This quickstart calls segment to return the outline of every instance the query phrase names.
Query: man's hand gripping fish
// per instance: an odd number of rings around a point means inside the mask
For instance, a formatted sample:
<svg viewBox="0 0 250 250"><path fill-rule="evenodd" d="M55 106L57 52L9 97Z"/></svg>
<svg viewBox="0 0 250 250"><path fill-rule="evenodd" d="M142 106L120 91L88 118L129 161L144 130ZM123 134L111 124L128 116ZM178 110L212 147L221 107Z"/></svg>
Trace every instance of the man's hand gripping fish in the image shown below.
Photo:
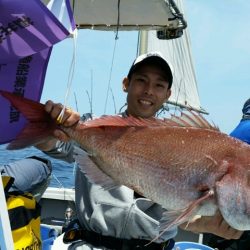
<svg viewBox="0 0 250 250"><path fill-rule="evenodd" d="M82 154L80 149L76 153L76 160L91 181L100 185L106 190L121 185L125 185L146 197L159 204L168 211L163 213L160 228L162 232L189 220L195 215L214 215L218 208L229 225L237 230L250 230L250 146L225 134L221 133L218 129L212 126L200 115L190 113L164 121L155 119L139 119L132 117L124 118L117 116L109 116L86 122L79 122L71 127L63 127L50 118L49 114L45 112L44 105L35 102L0 90L1 95L8 99L15 108L22 112L29 122L15 141L11 142L7 148L12 149L22 148L39 143L45 138L53 135L53 130L60 128L73 140L77 142L88 154Z"/></svg>

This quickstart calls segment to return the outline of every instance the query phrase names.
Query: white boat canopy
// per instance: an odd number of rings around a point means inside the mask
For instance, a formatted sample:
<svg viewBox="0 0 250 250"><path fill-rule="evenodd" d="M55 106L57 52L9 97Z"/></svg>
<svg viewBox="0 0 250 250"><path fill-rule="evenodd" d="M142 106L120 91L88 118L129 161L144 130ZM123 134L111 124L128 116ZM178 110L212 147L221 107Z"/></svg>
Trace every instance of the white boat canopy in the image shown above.
<svg viewBox="0 0 250 250"><path fill-rule="evenodd" d="M187 27L186 22L183 17L184 9L183 0L91 0L43 0L45 4L49 3L48 6L56 5L57 13L61 13L66 4L66 1L70 1L75 21L77 25L78 29L113 30L139 30L141 35L139 48L140 54L150 51L160 51L164 56L173 66L174 79L172 89L172 94L168 102L176 106L195 110L203 113L207 113L201 106L198 91L197 82L192 59L191 44ZM56 14L57 18L62 15Z"/></svg>
<svg viewBox="0 0 250 250"><path fill-rule="evenodd" d="M208 113L201 107L199 95L196 76L193 61L191 47L191 43L188 28L183 31L183 35L177 39L167 40L158 39L156 31L145 31L141 32L140 47L140 54L145 53L149 51L160 51L164 56L168 62L172 65L173 69L173 79L172 92L171 96L168 101L168 103L178 106L182 108L186 108L194 110L203 113ZM183 14L184 9L182 0L176 0L176 3Z"/></svg>
<svg viewBox="0 0 250 250"><path fill-rule="evenodd" d="M102 0L70 0L74 15L75 20L78 28L94 29L101 30L116 30L118 26L120 30L137 30L146 29L150 30L163 29L182 29L186 27L186 23L178 9L173 0ZM50 0L41 0L47 5Z"/></svg>

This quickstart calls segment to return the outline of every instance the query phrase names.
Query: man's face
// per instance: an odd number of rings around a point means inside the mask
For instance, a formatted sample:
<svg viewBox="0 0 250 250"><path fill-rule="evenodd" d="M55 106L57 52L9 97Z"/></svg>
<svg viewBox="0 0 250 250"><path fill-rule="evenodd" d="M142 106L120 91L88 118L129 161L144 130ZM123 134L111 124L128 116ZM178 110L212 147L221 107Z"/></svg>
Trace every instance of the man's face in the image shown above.
<svg viewBox="0 0 250 250"><path fill-rule="evenodd" d="M169 87L169 83L166 79L165 74L161 69L153 65L141 65L132 75L130 81L126 78L124 79L123 84L123 88L127 93L127 102L128 106L127 110L129 115L132 115L137 117L148 118L153 117L156 113L161 107L164 102L170 97L171 91L168 87Z"/></svg>

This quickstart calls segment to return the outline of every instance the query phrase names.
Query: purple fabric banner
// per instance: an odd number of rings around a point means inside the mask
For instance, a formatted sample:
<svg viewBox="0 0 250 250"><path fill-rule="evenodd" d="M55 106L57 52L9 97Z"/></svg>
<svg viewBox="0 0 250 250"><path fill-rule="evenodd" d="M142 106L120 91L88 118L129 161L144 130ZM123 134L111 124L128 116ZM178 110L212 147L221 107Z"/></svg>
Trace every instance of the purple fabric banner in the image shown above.
<svg viewBox="0 0 250 250"><path fill-rule="evenodd" d="M21 58L31 55L47 48L67 37L69 33L65 27L59 21L47 8L40 0L0 0L0 64L12 62L19 60Z"/></svg>
<svg viewBox="0 0 250 250"><path fill-rule="evenodd" d="M10 63L6 63L0 64L0 89L8 91L33 100L39 101L40 99L43 87L45 75L52 48L51 47L30 56L23 58L16 62ZM14 108L10 104L5 98L0 95L1 118L0 119L0 144L6 143L12 140L17 136L24 126L26 122L25 118Z"/></svg>
<svg viewBox="0 0 250 250"><path fill-rule="evenodd" d="M76 27L76 24L74 18L72 9L70 4L70 0L50 0L48 4L47 3L47 8L52 12L63 25L70 33L73 33Z"/></svg>

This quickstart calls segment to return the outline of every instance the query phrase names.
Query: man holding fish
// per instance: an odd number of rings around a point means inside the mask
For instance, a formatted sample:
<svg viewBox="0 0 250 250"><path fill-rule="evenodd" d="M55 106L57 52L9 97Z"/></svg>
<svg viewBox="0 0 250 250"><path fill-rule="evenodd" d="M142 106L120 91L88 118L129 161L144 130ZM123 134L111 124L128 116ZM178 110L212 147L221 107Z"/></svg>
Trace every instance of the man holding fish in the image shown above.
<svg viewBox="0 0 250 250"><path fill-rule="evenodd" d="M184 161L177 147L187 150L191 144L184 142L189 137L193 142L192 131L197 134L197 129L190 127L181 128L171 121L165 123L154 118L156 113L170 97L173 78L171 67L160 53L152 52L138 57L133 63L127 76L123 81L123 91L127 93L127 110L119 116L103 118L81 124L79 114L69 109L65 110L64 114L60 116L63 106L49 101L45 104L45 110L53 120L59 120L58 128L51 124L47 129L53 128L53 138L35 145L41 150L53 157L70 161L76 159L79 164L76 174L75 188L76 194L76 211L81 229L76 232L74 240L82 239L74 243L74 249L96 249L172 249L172 239L177 233L177 226L181 224L183 229L195 232L205 232L212 233L227 239L237 239L241 236L242 232L231 227L222 217L215 202L213 184L227 174L228 169L226 161L221 162L222 168L214 172L218 162L206 153L204 158L208 166L199 177L202 181L207 176L206 184L199 183L193 178L188 179L195 187L196 191L190 194L184 183L187 178L183 175L183 163L178 170L178 165L183 161L190 165L187 170L194 174L193 164L198 164L198 159L192 160L192 152L188 153ZM221 135L213 128L206 124L206 129L200 129L198 137L203 138L203 132L212 132L206 138L214 136L211 141L217 140ZM75 131L81 125L82 132L91 128L95 136L90 138L87 132L81 135L84 140L80 139ZM70 138L78 142L87 152L77 149L76 144L69 142ZM174 192L180 188L183 193L182 199L176 199ZM168 170L163 170L172 164L178 173L174 175ZM202 213L202 203L206 204L209 213ZM196 211L210 216L199 216L193 217ZM172 144L164 146L164 151L160 151L162 142ZM231 223L242 230L237 220ZM152 149L148 150L147 145L157 145ZM187 115L190 124L193 118ZM65 236L64 242L71 242ZM223 140L232 140L227 138L223 135ZM68 245L59 247L67 249ZM98 150L106 152L98 154ZM55 246L59 246L56 239ZM164 198L168 194L169 199ZM165 165L158 169L161 164ZM200 168L194 170L199 172ZM165 133L161 133L164 128ZM167 186L165 190L163 184ZM179 187L184 184L184 188Z"/></svg>
<svg viewBox="0 0 250 250"><path fill-rule="evenodd" d="M126 214L122 211L115 211L115 207L111 205L101 205L95 205L90 201L96 196L97 202L107 192L114 192L114 190L106 191L93 191L93 187L90 188L88 181L82 172L78 168L76 178L76 201L78 216L84 227L89 230L94 230L102 234L124 238L148 238L149 240L155 237L153 231L158 222L156 218L160 216L152 208L159 209L157 205L151 205L149 201L145 201L148 210L155 214L146 219L149 215L145 209L140 211L141 216L137 213L132 222L132 218L128 219L130 215ZM170 66L159 53L153 54L149 54L138 57L131 68L127 76L123 81L123 90L127 93L127 111L122 115L131 115L136 117L149 118L154 117L156 113L161 107L163 103L167 101L171 93L171 87L173 78ZM225 238L239 238L242 233L230 227L223 219L219 213L212 217L208 217L200 218L182 227L197 232L210 232L221 236ZM41 145L40 148L44 150L49 151L51 156L69 159L73 159L72 149L66 149L64 153L58 153L58 150L67 148L63 143L57 148L52 140L48 145ZM61 123L66 126L71 126L77 122L80 118L79 114L67 109ZM56 120L61 111L62 105L48 101L45 107L47 112ZM54 135L63 141L67 141L67 137L62 131L57 130ZM131 196L133 192L132 190L118 190L126 196ZM171 231L162 240L164 241L175 236L175 232ZM130 232L125 233L126 229L126 224L135 224ZM107 215L109 210L113 213L114 217ZM111 220L102 225L101 221ZM109 198L107 197L104 203L109 203ZM131 201L131 211L133 208L133 204L137 204ZM86 209L91 210L88 215ZM115 196L111 195L112 201ZM90 198L91 193L85 191L94 193ZM85 217L84 222L82 217ZM136 197L132 198L136 200Z"/></svg>

